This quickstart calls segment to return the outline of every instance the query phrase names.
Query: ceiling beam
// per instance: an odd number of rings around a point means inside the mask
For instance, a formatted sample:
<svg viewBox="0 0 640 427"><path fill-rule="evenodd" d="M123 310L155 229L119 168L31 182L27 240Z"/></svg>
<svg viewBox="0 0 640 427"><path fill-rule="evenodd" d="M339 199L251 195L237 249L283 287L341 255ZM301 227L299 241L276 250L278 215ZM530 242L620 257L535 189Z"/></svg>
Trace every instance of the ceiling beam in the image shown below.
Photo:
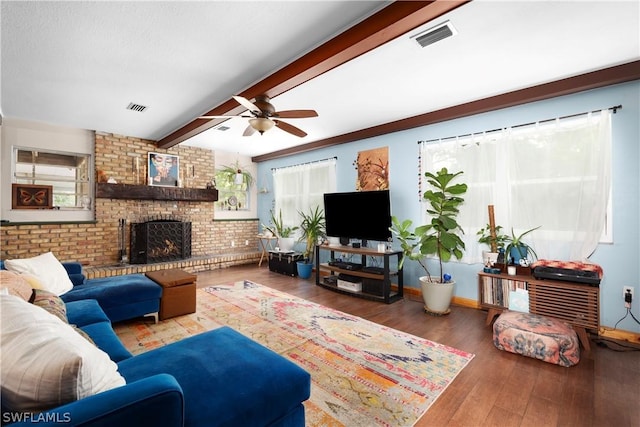
<svg viewBox="0 0 640 427"><path fill-rule="evenodd" d="M252 162L259 162L323 148L423 126L533 102L635 80L640 80L640 61L632 62L592 72L490 97L419 115L317 141L253 157Z"/></svg>
<svg viewBox="0 0 640 427"><path fill-rule="evenodd" d="M266 95L273 98L328 71L378 47L470 1L471 0L453 0L449 1L396 1L332 39L237 95L252 99L259 95ZM157 146L164 149L174 146L220 123L223 119L201 119L197 118L158 141ZM202 115L221 116L219 115L237 115L246 110L231 98Z"/></svg>

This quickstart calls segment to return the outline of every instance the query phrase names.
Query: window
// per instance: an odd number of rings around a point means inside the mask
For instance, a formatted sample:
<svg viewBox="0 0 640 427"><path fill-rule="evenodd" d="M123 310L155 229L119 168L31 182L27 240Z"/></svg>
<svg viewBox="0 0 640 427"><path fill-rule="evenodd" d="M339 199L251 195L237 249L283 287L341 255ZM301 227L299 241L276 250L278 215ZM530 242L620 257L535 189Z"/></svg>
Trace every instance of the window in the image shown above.
<svg viewBox="0 0 640 427"><path fill-rule="evenodd" d="M463 170L460 181L469 185L458 220L465 232L465 262L480 262L482 248L477 242L475 232L488 223L488 205L494 205L496 224L503 226L505 234L510 234L512 226L516 235L534 227L542 226L525 241L533 246L540 258L582 260L590 256L605 233L611 233L610 224L606 227L610 206L611 133L610 112L606 110L599 113L589 114L450 139L445 142L421 144L422 170L438 170L444 166L454 172Z"/></svg>
<svg viewBox="0 0 640 427"><path fill-rule="evenodd" d="M90 155L39 150L14 147L14 171L13 182L21 184L48 185L53 186L53 204L55 208L63 210L80 209L90 209L92 197L90 175L92 159Z"/></svg>
<svg viewBox="0 0 640 427"><path fill-rule="evenodd" d="M218 200L216 203L218 210L237 211L250 211L250 195L249 190L252 179L247 176L247 172L239 174L242 179L236 177L237 171L231 171L224 169L216 170L215 179L218 191Z"/></svg>
<svg viewBox="0 0 640 427"><path fill-rule="evenodd" d="M336 192L336 158L275 169L273 173L275 200L274 212L282 212L284 226L297 226L300 222L299 211L306 212L316 206L324 207L324 193Z"/></svg>

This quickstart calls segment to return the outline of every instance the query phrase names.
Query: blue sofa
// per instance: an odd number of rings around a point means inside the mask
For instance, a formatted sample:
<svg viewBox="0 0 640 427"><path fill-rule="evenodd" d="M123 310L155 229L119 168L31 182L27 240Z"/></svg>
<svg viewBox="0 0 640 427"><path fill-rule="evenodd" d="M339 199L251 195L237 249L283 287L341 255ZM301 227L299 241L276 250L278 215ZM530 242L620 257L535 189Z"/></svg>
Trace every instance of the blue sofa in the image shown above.
<svg viewBox="0 0 640 427"><path fill-rule="evenodd" d="M310 397L310 375L293 363L228 327L222 327L134 356L124 347L112 328L110 319L95 299L88 299L65 302L69 322L86 332L100 349L106 352L116 365L128 384L40 413L37 418L37 425L110 426L164 426L168 427L263 426L301 427L305 425L303 402ZM12 426L33 425L33 420L14 418ZM3 413L2 418L5 422L12 414Z"/></svg>

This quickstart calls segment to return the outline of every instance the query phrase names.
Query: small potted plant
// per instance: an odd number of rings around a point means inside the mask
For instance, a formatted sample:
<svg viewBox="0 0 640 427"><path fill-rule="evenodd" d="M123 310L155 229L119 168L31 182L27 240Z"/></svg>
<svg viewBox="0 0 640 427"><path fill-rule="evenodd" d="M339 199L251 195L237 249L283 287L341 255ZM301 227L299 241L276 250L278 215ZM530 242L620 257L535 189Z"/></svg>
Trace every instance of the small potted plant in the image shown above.
<svg viewBox="0 0 640 427"><path fill-rule="evenodd" d="M505 263L509 264L519 264L525 267L529 266L533 258L537 258L537 254L531 246L522 241L522 238L542 226L539 226L528 230L517 236L516 236L512 227L511 234L507 240L508 243L505 249ZM530 260L529 255L533 256Z"/></svg>
<svg viewBox="0 0 640 427"><path fill-rule="evenodd" d="M314 210L310 208L308 213L298 212L302 219L300 226L301 234L299 241L305 243L305 248L303 254L303 260L298 262L297 268L299 277L306 279L310 278L315 257L315 250L319 240L326 236L324 211L317 205Z"/></svg>
<svg viewBox="0 0 640 427"><path fill-rule="evenodd" d="M489 251L483 251L483 263L488 264L490 266L494 265L497 261L500 249L504 249L508 243L510 236L506 234L502 234L503 227L499 225L495 225L493 234L491 231L491 225L488 224L476 233L479 243L488 245L490 249Z"/></svg>
<svg viewBox="0 0 640 427"><path fill-rule="evenodd" d="M272 226L265 226L263 223L263 228L271 232L274 236L278 237L278 247L280 252L291 252L296 239L292 238L292 233L299 228L296 226L291 227L285 226L282 217L282 211L280 210L278 215L276 216L272 209L270 215Z"/></svg>
<svg viewBox="0 0 640 427"><path fill-rule="evenodd" d="M457 222L458 208L465 200L460 196L466 192L468 187L463 183L451 183L464 172L450 173L445 167L434 174L429 172L424 173L432 189L426 191L423 196L428 202L427 212L432 216L431 221L427 224L418 226L412 231L412 220L400 221L393 215L391 231L400 242L403 255L400 267L406 258L417 261L427 274L419 278L426 311L431 314L440 315L449 313L449 308L453 293L455 283L448 274L444 274L442 263L448 261L453 257L461 259L465 245L458 233L464 232ZM439 274L436 278L432 277L427 267L425 257L432 254L438 259L439 269Z"/></svg>

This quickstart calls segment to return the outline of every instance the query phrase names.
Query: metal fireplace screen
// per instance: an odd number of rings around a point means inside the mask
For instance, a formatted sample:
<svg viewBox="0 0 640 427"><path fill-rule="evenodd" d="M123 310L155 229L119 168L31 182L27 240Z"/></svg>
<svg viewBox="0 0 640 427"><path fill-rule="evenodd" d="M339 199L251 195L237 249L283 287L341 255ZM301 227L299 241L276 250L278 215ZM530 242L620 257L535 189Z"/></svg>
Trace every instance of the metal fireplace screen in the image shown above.
<svg viewBox="0 0 640 427"><path fill-rule="evenodd" d="M191 223L172 220L156 220L140 223L132 223L130 245L131 252L130 259L132 264L142 264L164 262L189 258L191 255Z"/></svg>

